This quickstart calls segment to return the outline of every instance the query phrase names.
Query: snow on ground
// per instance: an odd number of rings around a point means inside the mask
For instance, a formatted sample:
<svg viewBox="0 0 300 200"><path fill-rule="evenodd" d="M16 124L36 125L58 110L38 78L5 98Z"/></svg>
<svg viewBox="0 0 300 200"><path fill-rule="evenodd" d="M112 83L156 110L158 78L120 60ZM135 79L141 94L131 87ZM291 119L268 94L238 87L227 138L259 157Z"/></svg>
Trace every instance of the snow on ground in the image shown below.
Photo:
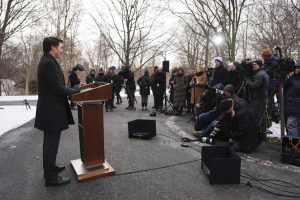
<svg viewBox="0 0 300 200"><path fill-rule="evenodd" d="M37 100L38 98L38 96L36 95L32 96L0 96L0 102L11 101L23 101L24 99L29 100Z"/></svg>
<svg viewBox="0 0 300 200"><path fill-rule="evenodd" d="M36 95L32 95L34 96L0 96L0 102L13 101L20 101L20 102L24 101L25 98L27 101L32 100L38 100L38 96ZM120 93L121 97L127 97L127 95L123 89ZM140 95L139 91L136 91L135 94L135 96L140 96Z"/></svg>
<svg viewBox="0 0 300 200"><path fill-rule="evenodd" d="M36 110L36 106L31 106L31 109L26 110L25 105L21 105L23 106L0 106L0 136L6 132L8 131L19 127L31 120L35 117Z"/></svg>
<svg viewBox="0 0 300 200"><path fill-rule="evenodd" d="M13 129L21 126L29 121L35 117L35 112L36 108L35 106L31 106L31 110L26 110L25 105L21 105L23 106L0 106L0 108L4 108L5 109L0 109L0 136L6 132ZM14 102L18 101L22 102L24 99L31 100L37 100L39 96L0 96L0 102L12 101ZM268 129L274 133L269 135L267 136L269 137L279 137L280 139L281 135L280 124L278 124L272 123L272 126ZM127 97L124 90L122 90L120 94L122 98L123 97ZM135 96L138 97L140 96L139 91L135 91ZM140 101L139 97L137 100Z"/></svg>

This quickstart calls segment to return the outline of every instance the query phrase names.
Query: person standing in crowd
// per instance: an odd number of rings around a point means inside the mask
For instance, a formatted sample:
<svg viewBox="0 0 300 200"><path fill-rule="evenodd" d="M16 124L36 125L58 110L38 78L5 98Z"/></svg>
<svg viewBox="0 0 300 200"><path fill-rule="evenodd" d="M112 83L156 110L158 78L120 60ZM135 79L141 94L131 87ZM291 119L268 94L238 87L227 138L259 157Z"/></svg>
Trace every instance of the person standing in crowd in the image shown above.
<svg viewBox="0 0 300 200"><path fill-rule="evenodd" d="M182 111L185 104L186 96L186 88L188 84L188 80L184 73L184 69L183 67L179 67L177 77L176 75L173 87L174 85L174 103L175 115L179 115L178 116L182 115Z"/></svg>
<svg viewBox="0 0 300 200"><path fill-rule="evenodd" d="M122 99L120 95L120 93L123 87L124 82L124 78L123 77L119 72L116 77L115 88L116 86L116 92L115 90L116 94L117 102L116 104L120 104L122 103Z"/></svg>
<svg viewBox="0 0 300 200"><path fill-rule="evenodd" d="M176 77L178 72L178 68L176 67L172 69L171 76L169 80L169 84L170 88L169 93L170 93L169 100L172 104L173 106L174 104L174 85L173 87L175 78Z"/></svg>
<svg viewBox="0 0 300 200"><path fill-rule="evenodd" d="M191 90L192 91L191 96L191 104L195 105L196 104L200 104L201 102L201 97L203 93L205 90L203 86L207 84L207 78L205 72L205 68L201 66L197 66L199 67L196 67L196 72L194 76L190 82Z"/></svg>
<svg viewBox="0 0 300 200"><path fill-rule="evenodd" d="M148 95L150 95L150 89L151 83L148 70L145 70L144 73L144 75L140 77L137 81L138 86L139 84L140 90L141 100L142 110L147 110L148 99Z"/></svg>
<svg viewBox="0 0 300 200"><path fill-rule="evenodd" d="M223 87L227 84L228 80L227 81L228 76L228 72L226 68L224 67L223 62L223 58L221 57L216 57L215 60L215 67L212 75L208 83L209 86L213 87L219 84L222 84L223 86Z"/></svg>
<svg viewBox="0 0 300 200"><path fill-rule="evenodd" d="M96 70L92 69L91 68L90 73L87 77L86 75L86 84L94 83L96 78L95 75L95 71Z"/></svg>
<svg viewBox="0 0 300 200"><path fill-rule="evenodd" d="M299 62L295 64L295 71L293 75L287 79L285 86L285 97L284 95L285 104L284 109L285 107L285 114L287 118L287 135L294 138L295 137L300 137L300 62Z"/></svg>
<svg viewBox="0 0 300 200"><path fill-rule="evenodd" d="M264 62L262 66L262 69L266 71L266 72L269 76L268 95L268 107L267 112L268 110L268 116L270 117L275 110L275 104L274 97L278 91L279 82L276 78L274 74L274 70L279 68L277 67L279 67L277 63L276 58L272 56L272 52L270 48L264 48L266 49L262 49L261 53L262 59L263 57ZM271 126L271 123L268 125ZM278 98L280 97L278 96L277 96Z"/></svg>
<svg viewBox="0 0 300 200"><path fill-rule="evenodd" d="M63 51L63 41L55 37L46 37L43 41L43 54L38 65L37 75L38 81L38 98L34 128L35 127L40 130L44 131L43 152L43 163L45 183L46 186L53 186L62 185L70 182L70 178L63 178L58 175L58 173L64 170L66 166L56 166L56 157L62 130L68 129L68 124L74 124L74 120L69 106L67 96L74 94L81 90L78 88L70 88L65 86L65 81L63 73L56 59L60 57Z"/></svg>
<svg viewBox="0 0 300 200"><path fill-rule="evenodd" d="M246 80L245 84L246 86L249 90L249 98L248 100L251 106L254 110L255 115L258 123L259 131L261 135L261 139L264 140L266 139L267 117L266 119L266 108L268 101L268 95L269 77L267 73L262 69L262 61L261 59L257 59L252 63L252 67L254 74L254 75Z"/></svg>
<svg viewBox="0 0 300 200"><path fill-rule="evenodd" d="M166 87L166 79L165 74L161 69L160 71L156 65L154 68L154 74L152 74L151 79L151 87L153 92L154 100L154 108L157 110L161 110L163 107L163 99Z"/></svg>
<svg viewBox="0 0 300 200"><path fill-rule="evenodd" d="M156 86L154 84L154 79L156 75L158 72L158 66L154 66L153 71L153 72L150 77L151 83L151 89L153 94L154 104L152 108L156 108L157 102L157 97Z"/></svg>
<svg viewBox="0 0 300 200"><path fill-rule="evenodd" d="M80 79L78 78L77 71L78 70L76 66L74 67L73 67L72 71L69 76L70 89L71 88L78 87L79 89L80 85ZM70 101L70 106L72 110L75 109L76 109L76 104L72 101Z"/></svg>
<svg viewBox="0 0 300 200"><path fill-rule="evenodd" d="M238 109L235 108L235 104L233 99L225 99L220 102L219 109L221 113L226 113L225 119L228 125L226 128L226 130L222 129L222 132L226 132L225 135L229 135L229 142L232 146L234 150L238 152L251 153L259 146L261 142L260 137L258 131L254 113L252 109L248 106L243 106Z"/></svg>
<svg viewBox="0 0 300 200"><path fill-rule="evenodd" d="M95 81L100 82L104 82L104 72L103 68L100 68L97 76L95 80Z"/></svg>
<svg viewBox="0 0 300 200"><path fill-rule="evenodd" d="M193 110L193 106L191 102L191 98L192 88L190 85L191 84L187 84L186 87L186 104L185 102L187 110L184 112L188 113L192 111L190 110ZM193 69L190 69L189 73L186 77L188 82L189 83L191 82L196 73L196 72L195 68L191 68Z"/></svg>
<svg viewBox="0 0 300 200"><path fill-rule="evenodd" d="M125 82L125 89L128 96L128 107L125 109L131 110L135 110L134 101L135 103L135 93L136 87L134 78L134 74L130 69L129 67L126 67L128 71L126 74L124 82Z"/></svg>
<svg viewBox="0 0 300 200"><path fill-rule="evenodd" d="M116 75L114 74L113 69L114 68L110 67L107 73L104 77L104 82L109 83L113 84L112 85L112 99L108 99L105 103L106 112L112 112L114 107L113 102L114 100L115 86L114 87L115 83Z"/></svg>

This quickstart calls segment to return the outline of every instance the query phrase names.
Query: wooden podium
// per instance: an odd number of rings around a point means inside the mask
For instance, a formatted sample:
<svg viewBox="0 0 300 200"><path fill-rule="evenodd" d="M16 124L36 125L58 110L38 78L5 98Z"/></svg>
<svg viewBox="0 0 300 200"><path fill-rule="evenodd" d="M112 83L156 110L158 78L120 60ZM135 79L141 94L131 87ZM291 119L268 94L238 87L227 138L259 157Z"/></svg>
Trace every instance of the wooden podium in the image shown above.
<svg viewBox="0 0 300 200"><path fill-rule="evenodd" d="M74 169L77 176L78 181L80 182L98 178L101 177L115 174L115 171L105 159L104 152L104 134L103 111L103 101L112 98L112 83L107 83L97 82L82 86L80 93L75 94L71 96L71 100L77 103L78 113L78 125L79 131L80 151L81 159L74 160L70 161Z"/></svg>

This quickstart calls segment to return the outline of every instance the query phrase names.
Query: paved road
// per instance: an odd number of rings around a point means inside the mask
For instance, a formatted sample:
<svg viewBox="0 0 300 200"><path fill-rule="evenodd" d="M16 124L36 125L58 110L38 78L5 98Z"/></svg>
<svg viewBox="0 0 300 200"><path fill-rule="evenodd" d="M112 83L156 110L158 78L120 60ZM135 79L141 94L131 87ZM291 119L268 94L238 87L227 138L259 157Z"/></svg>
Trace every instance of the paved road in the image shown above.
<svg viewBox="0 0 300 200"><path fill-rule="evenodd" d="M257 152L249 156L242 154L242 183L238 185L210 185L200 166L201 152L201 144L194 143L192 148L181 147L179 143L169 137L179 140L184 135L191 135L192 123L187 122L190 116L176 117L159 114L154 118L150 117L148 112L139 110L139 105L136 111L127 111L124 103L113 112L105 114L105 154L106 158L116 171L116 175L81 183L77 183L75 175L68 161L80 158L78 131L75 125L63 132L57 159L57 163L67 165L67 169L61 174L72 178L71 184L60 187L44 187L42 164L42 147L43 133L33 128L33 121L3 135L0 139L0 196L0 200L24 199L138 199L251 199L292 199L287 197L282 197L271 194L256 187L250 187L245 184L248 180L250 185L259 186L278 193L289 194L279 190L289 190L295 193L300 193L299 187L300 183L300 168L289 165L284 165L279 162L280 154L278 145L264 144L259 148ZM151 140L128 139L127 122L135 119L156 119L157 131L158 135ZM282 181L268 182L251 180L244 178L247 174L264 179L277 179ZM136 171L150 169L142 172L129 174L123 174ZM75 110L73 114L77 121L77 114ZM288 184L289 187L278 186ZM292 184L297 185L293 189ZM290 195L300 195L290 193Z"/></svg>

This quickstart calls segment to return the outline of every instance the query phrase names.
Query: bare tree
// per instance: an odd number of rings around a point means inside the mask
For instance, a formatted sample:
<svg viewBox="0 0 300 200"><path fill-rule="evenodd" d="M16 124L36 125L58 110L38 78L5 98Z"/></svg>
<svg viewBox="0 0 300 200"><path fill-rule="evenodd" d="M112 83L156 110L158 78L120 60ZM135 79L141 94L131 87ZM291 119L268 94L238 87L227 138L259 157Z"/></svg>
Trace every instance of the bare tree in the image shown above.
<svg viewBox="0 0 300 200"><path fill-rule="evenodd" d="M300 17L300 13L295 6L292 5L291 1L287 0L283 0L277 1L268 0L259 3L256 8L260 14L260 15L255 18L255 16L251 17L253 18L252 23L255 29L254 33L253 31L252 41L256 41L252 44L259 50L263 47L268 47L281 46L283 51L284 56L291 56L291 52L295 49L299 49L300 36L299 38L300 33L299 24Z"/></svg>
<svg viewBox="0 0 300 200"><path fill-rule="evenodd" d="M67 0L52 0L44 3L44 8L46 13L48 14L44 21L41 22L41 26L43 26L44 31L49 35L54 35L60 38L64 41L64 53L61 59L61 65L64 71L65 71L75 63L78 56L82 53L75 47L78 42L77 36L78 34L78 27L82 10L81 9L81 3L77 1Z"/></svg>
<svg viewBox="0 0 300 200"><path fill-rule="evenodd" d="M155 27L158 22L159 15L164 11L150 3L150 0L130 0L126 1L122 0L111 0L105 2L106 9L98 10L98 16L92 16L96 24L103 35L105 40L114 53L115 53L122 64L123 65L131 67L135 65L140 65L137 67L141 68L153 58L161 54L161 52L167 41L172 37L164 38L163 37L167 31L160 29L160 33L155 32ZM108 10L108 13L103 12Z"/></svg>
<svg viewBox="0 0 300 200"><path fill-rule="evenodd" d="M3 1L5 0L0 0L0 55L1 67L0 71L2 71L4 66L4 61L2 60L3 46L7 40L25 28L33 24L40 18L36 16L39 4L38 5L38 0L11 0ZM0 76L0 80L7 77ZM1 86L0 88L0 96L1 94Z"/></svg>
<svg viewBox="0 0 300 200"><path fill-rule="evenodd" d="M183 66L194 67L199 64L204 64L205 62L205 58L206 42L206 38L202 36L204 35L202 34L198 34L202 31L196 29L198 28L197 27L195 23L192 30L188 25L184 24L184 29L182 33L177 37L178 42L176 44L181 60L181 62Z"/></svg>
<svg viewBox="0 0 300 200"><path fill-rule="evenodd" d="M237 49L237 38L239 31L240 25L245 21L242 17L245 9L249 4L247 4L247 0L231 0L227 1L221 0L179 0L186 7L187 11L180 11L174 12L177 16L181 16L182 19L193 19L202 30L201 34L207 38L207 44L211 43L215 46L218 55L218 48L214 43L212 39L213 35L222 33L224 35L225 43L222 49L220 50L224 50L226 54L226 58L231 61L235 60L236 53ZM188 24L190 21L184 20ZM193 29L195 27L191 26L189 27ZM207 51L207 55L209 54Z"/></svg>
<svg viewBox="0 0 300 200"><path fill-rule="evenodd" d="M18 69L21 65L22 50L17 46L19 45L15 45L11 43L6 43L4 46L2 53L2 58L0 61L1 70L0 71L0 77L4 77L0 79L1 83L0 85L4 88L5 88L3 83L1 82L8 79L12 80L14 76L15 78L18 71ZM7 90L5 91L6 95L9 95L9 91Z"/></svg>
<svg viewBox="0 0 300 200"><path fill-rule="evenodd" d="M29 85L30 81L34 78L34 72L36 72L37 64L38 66L39 59L42 53L41 44L40 46L41 37L32 35L28 35L30 36L24 38L22 35L21 41L22 39L21 49L23 50L21 59L20 59L22 64L19 69L19 73L20 71L22 73L22 77L25 81L25 95L29 95Z"/></svg>

